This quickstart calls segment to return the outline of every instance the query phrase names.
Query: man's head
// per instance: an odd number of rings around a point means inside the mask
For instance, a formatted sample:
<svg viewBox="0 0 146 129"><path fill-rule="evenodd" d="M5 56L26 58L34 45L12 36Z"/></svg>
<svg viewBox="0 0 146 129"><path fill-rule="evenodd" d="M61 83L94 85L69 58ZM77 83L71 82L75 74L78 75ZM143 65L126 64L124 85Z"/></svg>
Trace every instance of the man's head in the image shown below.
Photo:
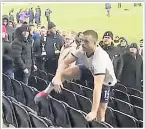
<svg viewBox="0 0 146 129"><path fill-rule="evenodd" d="M69 46L70 44L74 42L74 38L73 34L70 33L72 32L67 32L64 34L63 41L64 39L64 44L65 46Z"/></svg>
<svg viewBox="0 0 146 129"><path fill-rule="evenodd" d="M103 38L103 43L106 45L110 46L113 40L113 33L110 31L108 31L104 33Z"/></svg>
<svg viewBox="0 0 146 129"><path fill-rule="evenodd" d="M51 32L49 33L56 34L56 25L52 22L51 21L48 25L48 30Z"/></svg>
<svg viewBox="0 0 146 129"><path fill-rule="evenodd" d="M8 26L13 27L14 27L14 25L12 21L9 21Z"/></svg>
<svg viewBox="0 0 146 129"><path fill-rule="evenodd" d="M28 25L23 25L20 27L23 37L28 38L30 30Z"/></svg>
<svg viewBox="0 0 146 129"><path fill-rule="evenodd" d="M138 47L136 43L132 43L129 47L129 50L132 55L136 55L138 52Z"/></svg>
<svg viewBox="0 0 146 129"><path fill-rule="evenodd" d="M128 45L128 44L127 40L123 37L121 37L120 40L120 46L125 47Z"/></svg>
<svg viewBox="0 0 146 129"><path fill-rule="evenodd" d="M86 30L88 31L84 31L83 34L84 36L82 38L82 46L84 51L88 51L93 50L96 46L96 44L98 40L98 36L97 32L96 32L93 30Z"/></svg>
<svg viewBox="0 0 146 129"><path fill-rule="evenodd" d="M45 26L42 26L40 30L41 37L42 36L46 36L47 34L47 30Z"/></svg>

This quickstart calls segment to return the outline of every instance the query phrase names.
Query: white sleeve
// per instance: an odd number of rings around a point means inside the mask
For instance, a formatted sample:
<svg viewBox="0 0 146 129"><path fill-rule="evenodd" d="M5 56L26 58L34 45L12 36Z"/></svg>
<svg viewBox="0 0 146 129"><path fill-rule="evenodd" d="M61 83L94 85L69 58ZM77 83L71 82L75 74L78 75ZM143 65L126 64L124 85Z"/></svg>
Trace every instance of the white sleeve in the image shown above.
<svg viewBox="0 0 146 129"><path fill-rule="evenodd" d="M107 66L106 58L98 56L95 60L94 67L94 75L105 75L106 71L106 64Z"/></svg>

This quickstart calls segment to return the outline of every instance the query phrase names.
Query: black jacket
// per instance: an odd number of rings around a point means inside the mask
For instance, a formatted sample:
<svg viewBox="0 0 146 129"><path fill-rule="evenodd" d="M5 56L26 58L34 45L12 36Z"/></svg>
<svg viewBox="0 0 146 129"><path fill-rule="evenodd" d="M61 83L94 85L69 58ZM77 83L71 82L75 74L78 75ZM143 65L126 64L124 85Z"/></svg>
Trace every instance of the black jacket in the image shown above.
<svg viewBox="0 0 146 129"><path fill-rule="evenodd" d="M118 80L119 80L122 70L123 66L123 61L117 47L115 47L112 43L111 46L103 45L102 44L102 48L109 54L109 56L113 63L115 74Z"/></svg>
<svg viewBox="0 0 146 129"><path fill-rule="evenodd" d="M4 72L10 69L13 69L13 60L11 56L12 48L11 44L7 41L4 41L3 39L3 72Z"/></svg>
<svg viewBox="0 0 146 129"><path fill-rule="evenodd" d="M12 43L12 55L14 60L15 68L15 69L19 69L24 70L26 67L29 70L31 70L32 66L34 62L33 63L32 52L32 42L31 38L28 38L28 40L24 39L24 38L20 32L19 27L17 30L16 28L15 37L16 37Z"/></svg>
<svg viewBox="0 0 146 129"><path fill-rule="evenodd" d="M123 69L121 75L120 83L125 85L125 86L133 88L140 89L141 81L143 77L143 62L142 58L138 53L136 59L129 53L127 53L122 56L124 64Z"/></svg>

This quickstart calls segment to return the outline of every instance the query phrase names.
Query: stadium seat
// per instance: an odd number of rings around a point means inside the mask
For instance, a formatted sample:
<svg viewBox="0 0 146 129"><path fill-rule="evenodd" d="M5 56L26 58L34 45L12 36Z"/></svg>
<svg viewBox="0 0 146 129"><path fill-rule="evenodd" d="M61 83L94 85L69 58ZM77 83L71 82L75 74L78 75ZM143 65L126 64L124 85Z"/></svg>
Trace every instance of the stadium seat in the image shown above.
<svg viewBox="0 0 146 129"><path fill-rule="evenodd" d="M67 127L65 128L69 127L67 128L71 127L71 125L68 113L66 108L64 104L61 102L51 97L49 98L51 102L52 111L54 115L55 124L56 126Z"/></svg>
<svg viewBox="0 0 146 129"><path fill-rule="evenodd" d="M118 127L124 127L126 128L131 127L129 128L137 127L137 122L135 118L131 116L116 110L114 110L114 113L116 117L118 125Z"/></svg>
<svg viewBox="0 0 146 129"><path fill-rule="evenodd" d="M32 128L45 128L49 127L45 121L38 116L30 112L29 111L29 115L31 120Z"/></svg>
<svg viewBox="0 0 146 129"><path fill-rule="evenodd" d="M49 73L47 74L48 78L47 80L50 82L51 82L54 76L53 74Z"/></svg>
<svg viewBox="0 0 146 129"><path fill-rule="evenodd" d="M36 77L37 81L37 83L34 87L39 91L45 90L45 89L48 85L47 81L45 81L45 80L38 77Z"/></svg>
<svg viewBox="0 0 146 129"><path fill-rule="evenodd" d="M143 108L143 99L139 97L132 95L130 97L130 101L132 105L138 106L142 108Z"/></svg>
<svg viewBox="0 0 146 129"><path fill-rule="evenodd" d="M32 76L32 74L29 78L28 83L29 86L36 87L37 83L37 81L36 76Z"/></svg>
<svg viewBox="0 0 146 129"><path fill-rule="evenodd" d="M106 115L105 122L106 122L113 126L113 127L117 127L117 121L114 114L114 110L110 107L108 107L106 111Z"/></svg>
<svg viewBox="0 0 146 129"><path fill-rule="evenodd" d="M121 91L126 92L127 90L126 86L125 86L121 84L117 83L114 87L116 89Z"/></svg>
<svg viewBox="0 0 146 129"><path fill-rule="evenodd" d="M64 86L66 89L73 91L76 93L80 94L80 95L84 96L83 90L81 86L71 82L67 82L69 83L65 83Z"/></svg>
<svg viewBox="0 0 146 129"><path fill-rule="evenodd" d="M5 96L2 97L3 111L3 116L5 124L9 127L9 125L13 125L14 127L18 127L17 119L16 118L14 109L12 103L9 98L8 98Z"/></svg>
<svg viewBox="0 0 146 129"><path fill-rule="evenodd" d="M92 103L89 98L87 98L76 93L75 94L78 102L78 106L80 110L86 113L89 113L90 112L92 107Z"/></svg>
<svg viewBox="0 0 146 129"><path fill-rule="evenodd" d="M24 87L23 88L26 101L26 105L32 109L37 112L38 111L38 107L36 105L34 101L34 98L36 94L32 88L28 86L23 83L20 84Z"/></svg>
<svg viewBox="0 0 146 129"><path fill-rule="evenodd" d="M54 126L55 124L55 120L51 105L51 102L49 98L47 98L49 97L45 98L42 100L37 104L39 108L38 113L39 116L45 117L51 120Z"/></svg>
<svg viewBox="0 0 146 129"><path fill-rule="evenodd" d="M131 104L121 100L114 98L112 98L112 99L114 103L114 109L120 111L129 115L132 115L133 113L132 109L132 105Z"/></svg>
<svg viewBox="0 0 146 129"><path fill-rule="evenodd" d="M100 122L93 120L95 121L89 122L90 129L91 128L110 128L104 123L106 122Z"/></svg>
<svg viewBox="0 0 146 129"><path fill-rule="evenodd" d="M127 88L127 93L130 95L134 95L138 97L143 98L143 93L140 91L133 88Z"/></svg>
<svg viewBox="0 0 146 129"><path fill-rule="evenodd" d="M13 87L11 83L11 80L7 75L3 74L3 83L4 85L3 86L4 92L6 96L10 96L14 97L15 95L14 96L14 91Z"/></svg>
<svg viewBox="0 0 146 129"><path fill-rule="evenodd" d="M139 120L143 120L143 109L137 106L133 106L133 113L135 118Z"/></svg>
<svg viewBox="0 0 146 129"><path fill-rule="evenodd" d="M50 95L58 100L65 102L70 106L76 109L80 109L78 108L78 104L75 94L71 91L64 88L64 90L63 88L61 93L59 93L59 94L54 91L52 91Z"/></svg>
<svg viewBox="0 0 146 129"><path fill-rule="evenodd" d="M21 83L18 81L14 79L11 79L11 80L13 86L15 97L16 100L24 104L25 106L26 104L26 102L23 89Z"/></svg>
<svg viewBox="0 0 146 129"><path fill-rule="evenodd" d="M32 127L29 115L27 111L26 111L24 107L23 107L19 104L13 101L12 104L13 102L13 106L15 111L18 124L18 127L21 128L27 128Z"/></svg>
<svg viewBox="0 0 146 129"><path fill-rule="evenodd" d="M126 93L122 91L118 90L115 89L114 92L114 98L115 98L128 102L130 102L129 97L130 96Z"/></svg>
<svg viewBox="0 0 146 129"><path fill-rule="evenodd" d="M48 126L49 127L53 127L53 124L51 120L45 117L40 117L41 119L45 121Z"/></svg>
<svg viewBox="0 0 146 129"><path fill-rule="evenodd" d="M33 75L43 79L46 80L48 80L48 76L46 72L42 70L38 69L36 70L38 71L33 72Z"/></svg>
<svg viewBox="0 0 146 129"><path fill-rule="evenodd" d="M89 127L89 125L85 117L81 111L76 109L69 106L67 106L68 114L69 114L70 120L72 127L80 128L84 128Z"/></svg>
<svg viewBox="0 0 146 129"><path fill-rule="evenodd" d="M143 121L140 120L138 121L139 127L143 128Z"/></svg>

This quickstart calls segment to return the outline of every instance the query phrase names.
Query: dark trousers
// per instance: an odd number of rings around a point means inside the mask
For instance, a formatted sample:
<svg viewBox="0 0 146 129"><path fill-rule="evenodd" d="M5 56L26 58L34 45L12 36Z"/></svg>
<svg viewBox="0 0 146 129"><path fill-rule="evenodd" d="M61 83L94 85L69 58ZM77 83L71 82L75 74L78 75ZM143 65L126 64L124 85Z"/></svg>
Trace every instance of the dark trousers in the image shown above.
<svg viewBox="0 0 146 129"><path fill-rule="evenodd" d="M30 74L31 71L29 69L29 74L25 74L23 71L23 70L18 69L16 70L15 70L14 74L14 78L19 81L24 82L22 83L28 84L28 81Z"/></svg>

